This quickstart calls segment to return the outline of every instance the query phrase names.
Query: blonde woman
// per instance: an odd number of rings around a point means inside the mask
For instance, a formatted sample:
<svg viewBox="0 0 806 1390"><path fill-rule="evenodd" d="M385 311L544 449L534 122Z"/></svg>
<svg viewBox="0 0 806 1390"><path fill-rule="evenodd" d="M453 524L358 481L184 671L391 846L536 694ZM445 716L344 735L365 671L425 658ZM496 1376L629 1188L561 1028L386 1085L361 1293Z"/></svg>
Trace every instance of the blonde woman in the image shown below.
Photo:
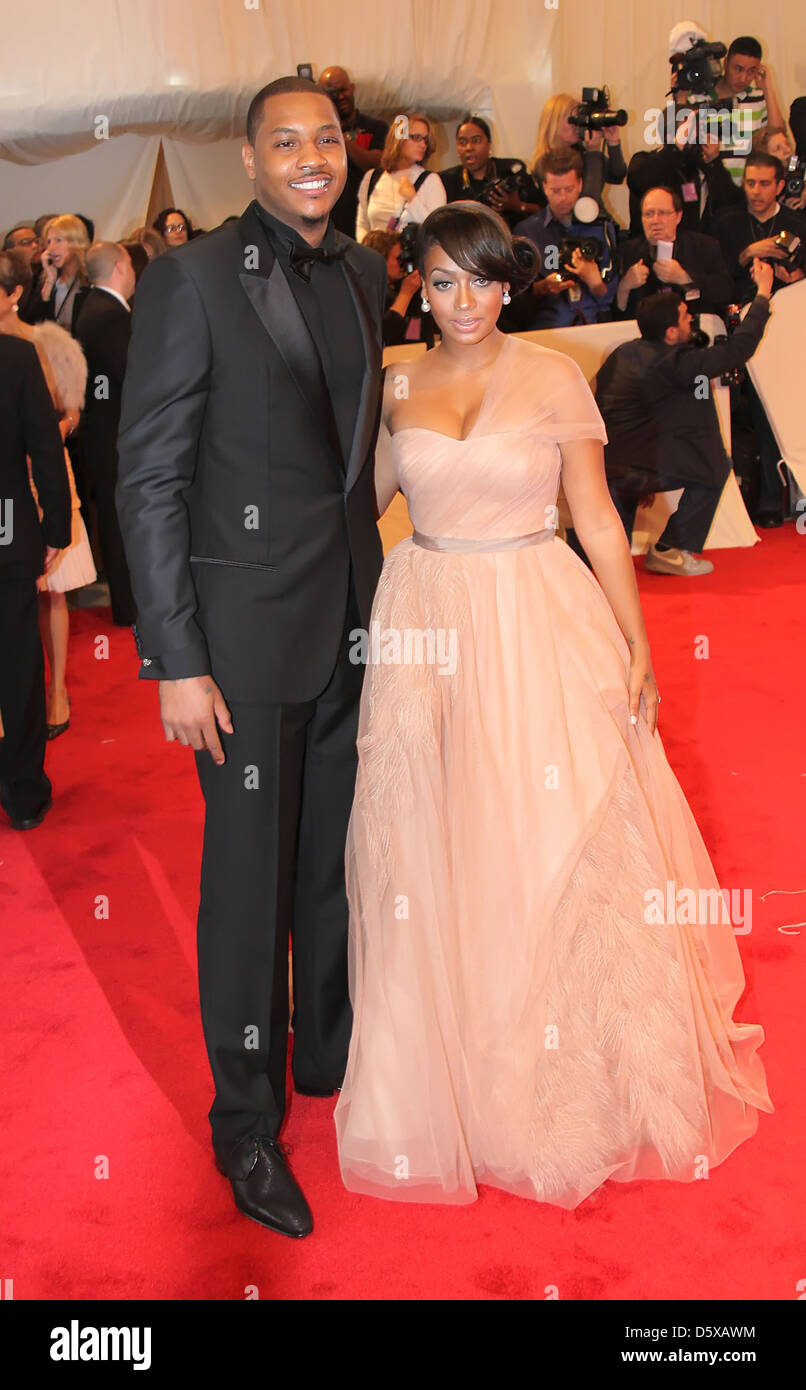
<svg viewBox="0 0 806 1390"><path fill-rule="evenodd" d="M81 219L71 214L63 214L55 217L46 224L43 233L45 248L42 255L43 274L40 289L41 309L39 319L53 321L72 335L79 305L87 285L85 258L90 243L86 227Z"/></svg>
<svg viewBox="0 0 806 1390"><path fill-rule="evenodd" d="M40 593L40 627L49 667L47 714L47 738L53 739L68 729L70 703L66 685L69 619L65 592L93 582L97 577L68 454L65 447L64 455L72 502L71 540L48 571L38 582ZM87 365L80 345L62 328L48 321L31 327L19 319L17 307L31 273L18 253L0 253L0 333L23 338L32 343L37 352L59 419L62 438L66 439L76 427L84 401L87 373Z"/></svg>
<svg viewBox="0 0 806 1390"><path fill-rule="evenodd" d="M578 149L584 160L582 196L590 196L600 202L604 183L619 184L624 181L627 171L620 143L620 127L614 126L605 128L602 132L584 131L572 124L569 117L574 114L579 103L577 99L566 93L559 93L549 98L544 105L539 121L536 143L531 165L535 181L539 182L537 170L538 161L551 149L570 147Z"/></svg>
<svg viewBox="0 0 806 1390"><path fill-rule="evenodd" d="M438 175L428 171L423 167L436 148L431 123L425 115L414 114L393 120L387 135L379 169L366 171L359 187L356 227L356 240L362 243L369 230L399 230L408 223L422 223L432 210L445 204L447 200L444 187Z"/></svg>

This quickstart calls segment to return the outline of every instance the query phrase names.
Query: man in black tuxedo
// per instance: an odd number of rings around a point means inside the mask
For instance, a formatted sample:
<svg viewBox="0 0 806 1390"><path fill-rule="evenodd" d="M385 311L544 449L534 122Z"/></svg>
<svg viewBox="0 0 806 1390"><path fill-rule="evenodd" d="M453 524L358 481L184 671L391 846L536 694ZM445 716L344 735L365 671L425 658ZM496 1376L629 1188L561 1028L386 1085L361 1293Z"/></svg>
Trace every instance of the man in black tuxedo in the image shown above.
<svg viewBox="0 0 806 1390"><path fill-rule="evenodd" d="M80 423L80 440L96 506L103 571L109 587L113 623L126 626L134 625L136 614L115 503L115 491L118 470L117 445L123 383L131 331L131 313L129 302L135 289L135 274L128 252L117 243L101 241L91 245L85 262L91 286L78 311L75 332L87 358L88 374L85 409Z"/></svg>
<svg viewBox="0 0 806 1390"><path fill-rule="evenodd" d="M655 187L648 190L641 199L642 236L626 241L620 248L620 280L616 300L617 312L627 318L635 318L641 300L668 287L685 299L692 313L708 312L721 315L732 298L733 282L723 258L720 246L714 237L680 227L683 214L683 202L674 188ZM672 245L672 256L659 256L659 249Z"/></svg>
<svg viewBox="0 0 806 1390"><path fill-rule="evenodd" d="M250 106L242 158L257 195L241 218L153 261L139 282L121 421L117 501L137 606L136 639L144 677L158 680L165 737L193 747L206 806L198 937L202 1020L217 1093L210 1114L217 1165L230 1177L239 1209L273 1230L300 1237L312 1230L311 1214L277 1141L285 1107L289 930L294 944L293 1078L302 1094L330 1095L342 1082L350 1034L344 846L355 780L357 716L362 670L349 660L349 633L368 622L382 558L375 516L372 462L380 411L381 335L387 272L382 258L337 231L328 220L346 179L346 154L339 120L330 98L304 79L282 78L260 91Z"/></svg>
<svg viewBox="0 0 806 1390"><path fill-rule="evenodd" d="M0 742L0 801L15 829L27 830L41 823L51 806L51 784L43 768L47 733L43 651L39 631L37 577L52 566L60 550L71 543L71 502L62 439L51 397L34 347L21 339L0 335L0 707L4 736ZM30 486L26 458L30 456L33 476L43 514L41 524Z"/></svg>

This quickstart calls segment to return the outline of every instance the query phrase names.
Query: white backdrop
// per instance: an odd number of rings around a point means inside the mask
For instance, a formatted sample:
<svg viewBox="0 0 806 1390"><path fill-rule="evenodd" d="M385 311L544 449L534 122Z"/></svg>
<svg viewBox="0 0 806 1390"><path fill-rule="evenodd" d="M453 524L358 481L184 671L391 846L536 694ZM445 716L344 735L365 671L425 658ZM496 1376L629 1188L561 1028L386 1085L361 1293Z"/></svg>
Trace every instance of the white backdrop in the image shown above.
<svg viewBox="0 0 806 1390"><path fill-rule="evenodd" d="M250 187L239 166L239 140L250 96L264 83L310 60L316 73L332 62L346 66L355 77L361 108L390 115L417 105L445 124L434 167L455 163L452 136L456 118L467 107L492 118L498 153L530 157L540 108L550 92L609 82L613 99L631 113L624 141L627 156L642 146L647 108L662 106L668 82L668 32L682 18L696 19L715 40L750 32L762 39L786 111L794 96L806 93L806 9L801 0L779 0L762 7L754 0L670 0L661 7L644 0L398 0L391 6L372 0L294 0L293 6L273 0L114 0L42 0L28 12L15 0L0 0L4 46L0 82L0 228L46 211L81 211L95 218L100 235L119 236L144 218L159 136L163 137L175 197L198 226L211 226L249 201ZM623 217L626 213L626 190L614 192L611 206Z"/></svg>

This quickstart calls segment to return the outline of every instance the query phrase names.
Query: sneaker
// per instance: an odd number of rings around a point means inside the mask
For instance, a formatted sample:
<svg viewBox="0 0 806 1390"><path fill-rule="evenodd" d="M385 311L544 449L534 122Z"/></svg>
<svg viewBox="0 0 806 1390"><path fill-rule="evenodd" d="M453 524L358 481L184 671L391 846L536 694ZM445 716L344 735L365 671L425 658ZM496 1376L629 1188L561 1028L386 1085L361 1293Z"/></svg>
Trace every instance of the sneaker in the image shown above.
<svg viewBox="0 0 806 1390"><path fill-rule="evenodd" d="M711 573L714 568L713 562L703 559L699 559L690 552L677 549L659 551L653 544L645 556L645 568L652 573L693 576Z"/></svg>

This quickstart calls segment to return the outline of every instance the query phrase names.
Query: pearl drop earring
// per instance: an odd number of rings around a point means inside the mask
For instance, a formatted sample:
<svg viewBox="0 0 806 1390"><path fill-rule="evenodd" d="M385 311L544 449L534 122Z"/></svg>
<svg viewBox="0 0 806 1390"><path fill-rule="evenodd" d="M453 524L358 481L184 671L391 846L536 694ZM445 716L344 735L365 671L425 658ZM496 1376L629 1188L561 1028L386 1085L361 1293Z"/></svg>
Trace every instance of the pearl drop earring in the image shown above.
<svg viewBox="0 0 806 1390"><path fill-rule="evenodd" d="M427 313L431 311L431 307L429 302L423 297L421 297L421 304L422 312Z"/></svg>
<svg viewBox="0 0 806 1390"><path fill-rule="evenodd" d="M502 301L504 305L509 305L511 301L511 296L509 290L505 290L502 297Z"/></svg>

